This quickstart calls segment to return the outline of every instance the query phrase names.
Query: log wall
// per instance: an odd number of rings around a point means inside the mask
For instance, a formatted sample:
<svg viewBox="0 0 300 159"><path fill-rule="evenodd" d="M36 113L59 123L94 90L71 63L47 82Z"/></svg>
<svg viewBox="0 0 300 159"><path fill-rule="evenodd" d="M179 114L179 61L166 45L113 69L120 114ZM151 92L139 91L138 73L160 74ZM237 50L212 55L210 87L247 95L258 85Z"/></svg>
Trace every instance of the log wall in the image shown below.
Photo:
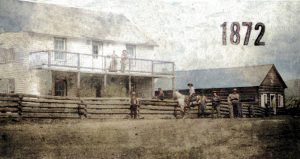
<svg viewBox="0 0 300 159"><path fill-rule="evenodd" d="M127 98L84 98L68 97L46 96L41 96L22 94L0 94L0 119L32 119L36 118L55 119L85 119L83 118L92 119L99 119L120 118L118 119L130 118L129 99ZM166 100L162 101L151 99L139 99L140 104L139 117L147 119L155 119L159 118L164 119L168 119L177 118L181 116L180 110L175 100ZM242 102L243 117L262 117L272 113L272 112L258 106L258 103L254 102ZM222 100L220 108L222 117L229 117L229 107L226 100ZM198 118L198 107L192 107L185 115L186 118ZM205 117L212 117L212 109L211 102L208 101L205 112ZM285 110L281 110L281 114L285 114Z"/></svg>

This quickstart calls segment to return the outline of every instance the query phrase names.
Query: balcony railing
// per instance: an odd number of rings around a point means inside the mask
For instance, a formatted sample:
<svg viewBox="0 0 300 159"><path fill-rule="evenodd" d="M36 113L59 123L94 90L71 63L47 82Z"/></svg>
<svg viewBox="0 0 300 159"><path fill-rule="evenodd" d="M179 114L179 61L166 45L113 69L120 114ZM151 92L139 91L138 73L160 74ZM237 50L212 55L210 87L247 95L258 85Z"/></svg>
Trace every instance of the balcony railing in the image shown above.
<svg viewBox="0 0 300 159"><path fill-rule="evenodd" d="M107 73L134 74L162 75L174 75L175 67L174 62L154 60L142 59L134 58L122 59L119 57L105 56L88 54L76 53L69 52L48 50L48 51L31 52L29 58L29 63L31 68L34 68L63 69L82 71L99 72Z"/></svg>

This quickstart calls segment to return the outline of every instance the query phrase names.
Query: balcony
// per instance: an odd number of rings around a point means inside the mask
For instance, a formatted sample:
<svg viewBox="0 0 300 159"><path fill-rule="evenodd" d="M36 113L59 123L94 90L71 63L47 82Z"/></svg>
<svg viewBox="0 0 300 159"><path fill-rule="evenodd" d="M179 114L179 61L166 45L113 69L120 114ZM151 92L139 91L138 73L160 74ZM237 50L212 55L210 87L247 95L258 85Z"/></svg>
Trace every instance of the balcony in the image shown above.
<svg viewBox="0 0 300 159"><path fill-rule="evenodd" d="M154 60L131 58L122 61L120 57L116 57L106 56L87 54L67 52L50 50L45 51L31 52L29 56L29 64L30 68L43 69L57 70L62 71L76 71L92 73L108 74L123 75L144 76L159 77L165 76L170 77L174 77L175 67L174 62Z"/></svg>

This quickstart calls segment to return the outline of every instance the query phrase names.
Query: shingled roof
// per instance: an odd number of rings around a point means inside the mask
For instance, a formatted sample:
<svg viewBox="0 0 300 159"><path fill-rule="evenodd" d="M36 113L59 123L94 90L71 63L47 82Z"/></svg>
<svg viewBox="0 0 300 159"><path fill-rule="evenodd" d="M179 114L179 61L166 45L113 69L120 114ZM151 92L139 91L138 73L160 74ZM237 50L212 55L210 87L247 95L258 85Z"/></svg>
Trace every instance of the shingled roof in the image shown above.
<svg viewBox="0 0 300 159"><path fill-rule="evenodd" d="M198 70L180 71L176 71L176 88L180 90L183 89L187 89L187 83L190 82L194 84L194 88L198 89L213 88L222 88L241 87L245 87L260 86L266 77L271 68L274 67L277 73L278 73L274 65L270 64L266 65L261 65L241 67L228 68L208 69ZM281 77L279 78L283 81Z"/></svg>
<svg viewBox="0 0 300 159"><path fill-rule="evenodd" d="M150 39L127 19L124 15L113 14L111 13L95 12L83 9L58 6L59 5L37 3L15 0L0 0L0 32L21 32L19 31L47 34L66 37L75 37L97 39L97 40L122 42L132 44L157 45L154 41Z"/></svg>

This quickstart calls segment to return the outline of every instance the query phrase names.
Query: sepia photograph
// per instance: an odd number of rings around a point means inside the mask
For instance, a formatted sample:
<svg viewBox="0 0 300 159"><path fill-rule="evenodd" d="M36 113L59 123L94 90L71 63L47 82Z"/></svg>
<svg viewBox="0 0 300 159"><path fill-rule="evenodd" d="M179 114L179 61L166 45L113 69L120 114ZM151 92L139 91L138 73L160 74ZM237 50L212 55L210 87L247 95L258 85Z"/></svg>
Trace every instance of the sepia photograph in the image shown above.
<svg viewBox="0 0 300 159"><path fill-rule="evenodd" d="M274 159L300 159L300 1L296 0L0 0L0 159Z"/></svg>

